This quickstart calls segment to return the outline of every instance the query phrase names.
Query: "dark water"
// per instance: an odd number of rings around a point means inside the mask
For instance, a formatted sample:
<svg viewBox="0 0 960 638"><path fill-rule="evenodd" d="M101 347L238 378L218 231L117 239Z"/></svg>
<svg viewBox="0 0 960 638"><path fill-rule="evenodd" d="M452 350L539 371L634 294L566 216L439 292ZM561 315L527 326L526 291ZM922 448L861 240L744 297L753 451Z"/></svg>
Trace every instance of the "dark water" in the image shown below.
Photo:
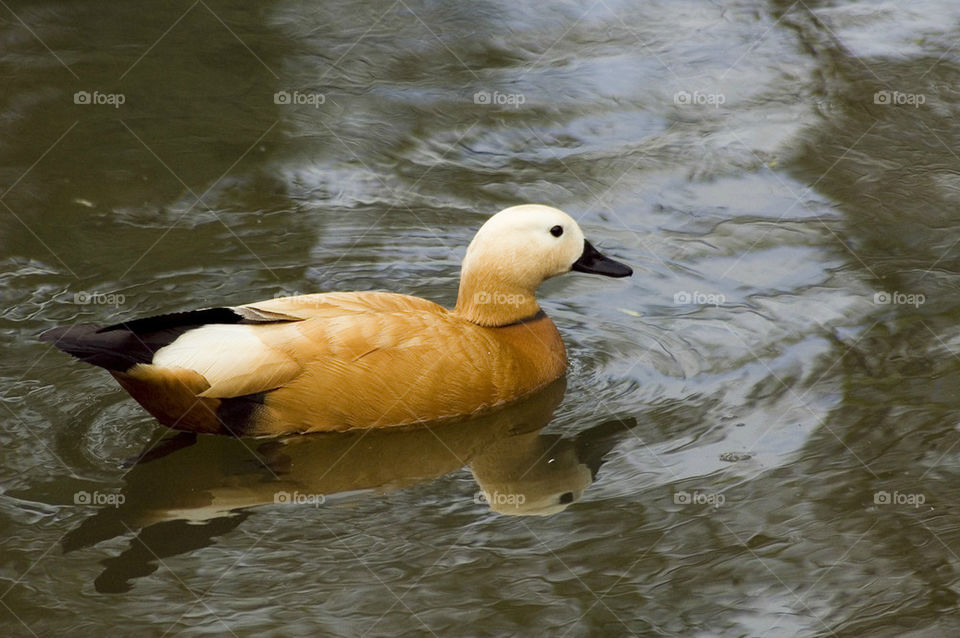
<svg viewBox="0 0 960 638"><path fill-rule="evenodd" d="M0 445L0 625L3 635L420 635L949 636L959 630L960 272L960 6L943 0L911 3L802 2L366 3L270 2L70 3L0 2L0 202L2 379ZM73 321L102 321L314 291L388 289L453 304L462 251L483 219L504 206L527 201L551 203L575 215L595 243L638 270L627 282L573 274L545 284L541 303L563 332L572 363L566 384L491 418L441 429L264 441L172 438L101 372L69 360L34 339L44 328ZM523 493L526 503L485 501Z"/></svg>

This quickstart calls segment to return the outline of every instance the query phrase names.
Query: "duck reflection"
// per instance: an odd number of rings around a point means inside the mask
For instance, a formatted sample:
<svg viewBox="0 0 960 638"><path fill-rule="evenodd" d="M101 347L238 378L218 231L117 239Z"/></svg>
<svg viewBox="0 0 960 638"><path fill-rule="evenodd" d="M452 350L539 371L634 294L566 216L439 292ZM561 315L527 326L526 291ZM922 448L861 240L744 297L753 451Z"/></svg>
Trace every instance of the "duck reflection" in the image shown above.
<svg viewBox="0 0 960 638"><path fill-rule="evenodd" d="M565 393L563 378L528 399L469 420L411 429L376 430L304 435L266 441L181 433L163 440L138 459L127 475L121 505L103 507L64 537L63 546L65 553L133 532L136 536L122 554L102 561L106 569L94 582L98 592L128 592L131 580L154 572L161 559L212 545L217 537L229 533L251 515L255 506L326 502L337 495L367 490L383 493L435 479L468 465L478 485L476 502L484 502L496 513L521 516L557 514L579 499L593 481L606 453L636 424L632 419L606 421L571 438L540 433Z"/></svg>

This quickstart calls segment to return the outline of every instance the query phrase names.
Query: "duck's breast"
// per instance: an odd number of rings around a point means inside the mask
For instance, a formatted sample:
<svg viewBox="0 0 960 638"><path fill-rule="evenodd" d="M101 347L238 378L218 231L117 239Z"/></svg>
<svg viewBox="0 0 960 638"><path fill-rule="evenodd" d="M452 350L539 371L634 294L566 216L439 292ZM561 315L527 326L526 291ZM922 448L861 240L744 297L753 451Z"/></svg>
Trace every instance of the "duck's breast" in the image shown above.
<svg viewBox="0 0 960 638"><path fill-rule="evenodd" d="M498 358L491 361L490 371L494 376L503 395L509 396L508 400L524 395L562 376L566 372L567 362L565 349L560 333L547 315L541 311L532 319L497 328L486 328L503 349L503 354Z"/></svg>

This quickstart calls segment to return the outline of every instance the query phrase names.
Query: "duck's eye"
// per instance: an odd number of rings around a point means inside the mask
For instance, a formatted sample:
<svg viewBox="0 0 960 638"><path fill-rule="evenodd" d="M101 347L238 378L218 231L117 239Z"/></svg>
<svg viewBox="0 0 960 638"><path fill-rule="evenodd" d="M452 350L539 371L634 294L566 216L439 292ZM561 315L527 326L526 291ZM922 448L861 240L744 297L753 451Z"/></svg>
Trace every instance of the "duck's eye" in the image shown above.
<svg viewBox="0 0 960 638"><path fill-rule="evenodd" d="M550 233L555 237L560 237L563 233L563 227L559 225L556 225L550 229Z"/></svg>
<svg viewBox="0 0 960 638"><path fill-rule="evenodd" d="M571 492L566 492L559 497L559 504L568 504L573 502L574 498L574 494Z"/></svg>

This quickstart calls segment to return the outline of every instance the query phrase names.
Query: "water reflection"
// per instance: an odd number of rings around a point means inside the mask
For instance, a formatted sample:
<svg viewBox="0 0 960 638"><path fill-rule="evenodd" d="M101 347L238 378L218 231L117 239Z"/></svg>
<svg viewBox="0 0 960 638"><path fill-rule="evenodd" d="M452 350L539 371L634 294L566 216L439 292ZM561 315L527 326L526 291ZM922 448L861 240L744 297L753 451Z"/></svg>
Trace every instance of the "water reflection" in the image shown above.
<svg viewBox="0 0 960 638"><path fill-rule="evenodd" d="M65 553L131 533L137 534L123 553L103 561L105 568L94 583L99 592L129 591L132 579L153 573L162 559L208 546L253 515L255 506L317 507L317 516L324 516L323 509L363 491L381 494L431 480L468 466L478 486L473 499L499 513L514 516L542 516L561 512L582 497L611 447L635 425L635 421L614 419L595 426L571 438L541 433L564 395L565 381L561 378L531 398L477 418L429 427L305 435L276 440L237 439L181 433L164 439L143 454L130 469L117 506L106 505L66 535L62 543Z"/></svg>

